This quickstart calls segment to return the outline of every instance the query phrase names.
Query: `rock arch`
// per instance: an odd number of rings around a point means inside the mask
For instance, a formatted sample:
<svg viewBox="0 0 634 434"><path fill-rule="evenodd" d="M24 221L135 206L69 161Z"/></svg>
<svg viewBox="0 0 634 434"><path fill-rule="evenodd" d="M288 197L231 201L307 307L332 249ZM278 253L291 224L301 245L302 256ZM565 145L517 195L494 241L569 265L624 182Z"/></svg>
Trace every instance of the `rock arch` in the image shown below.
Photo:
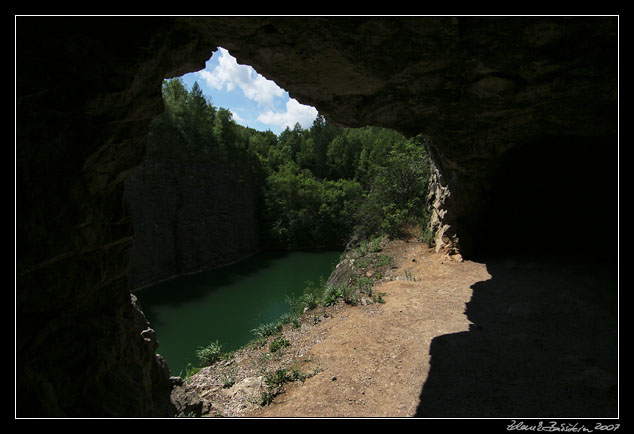
<svg viewBox="0 0 634 434"><path fill-rule="evenodd" d="M16 17L16 308L17 416L160 416L170 414L168 373L156 354L156 339L130 293L126 282L132 230L123 201L123 180L141 160L149 122L162 111L160 83L164 79L200 69L218 45L288 90L294 98L318 108L330 121L349 126L373 125L393 128L410 135L427 134L437 170L431 203L434 208L438 245L467 252L489 239L478 236L491 194L500 178L495 176L510 149L534 145L546 136L550 147L536 146L537 153L549 153L564 135L566 143L578 142L585 150L577 155L552 153L563 165L589 162L598 151L607 163L592 175L601 181L592 192L614 191L617 144L617 17L44 17ZM594 204L614 222L616 206L613 195ZM615 233L603 249L616 250ZM484 233L495 233L495 226L487 225Z"/></svg>

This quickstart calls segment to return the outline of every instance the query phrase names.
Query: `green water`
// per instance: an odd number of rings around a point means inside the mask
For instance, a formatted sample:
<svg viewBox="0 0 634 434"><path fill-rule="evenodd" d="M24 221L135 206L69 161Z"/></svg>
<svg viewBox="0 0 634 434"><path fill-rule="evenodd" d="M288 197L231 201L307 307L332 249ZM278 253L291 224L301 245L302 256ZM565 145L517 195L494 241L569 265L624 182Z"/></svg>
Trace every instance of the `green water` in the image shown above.
<svg viewBox="0 0 634 434"><path fill-rule="evenodd" d="M188 276L183 276L134 292L152 328L156 331L159 342L157 353L164 357L168 364L172 375L178 375L190 363L194 366L200 365L195 354L197 348L218 340L225 352L237 349L254 338L252 330L262 324L276 321L291 308L286 301L286 296L300 296L308 280L318 284L320 277L327 279L339 259L340 252L329 251L311 252L296 251L279 253L259 253L237 264Z"/></svg>

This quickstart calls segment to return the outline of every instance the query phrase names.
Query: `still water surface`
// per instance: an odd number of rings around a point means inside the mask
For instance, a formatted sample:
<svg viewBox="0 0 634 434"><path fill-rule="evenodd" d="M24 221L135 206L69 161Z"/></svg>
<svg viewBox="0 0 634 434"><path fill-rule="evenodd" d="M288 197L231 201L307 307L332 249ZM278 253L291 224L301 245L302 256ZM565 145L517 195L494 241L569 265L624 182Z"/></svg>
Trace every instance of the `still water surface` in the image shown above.
<svg viewBox="0 0 634 434"><path fill-rule="evenodd" d="M321 277L327 279L339 259L340 252L332 251L308 252L297 251L280 253L263 252L230 266L186 276L183 276L134 292L151 326L157 333L159 344L157 352L164 357L170 367L171 375L179 375L190 362L194 367L199 365L195 352L197 348L218 340L225 352L237 349L254 338L252 330L262 324L276 321L290 309L285 296L301 295L307 281L318 283Z"/></svg>

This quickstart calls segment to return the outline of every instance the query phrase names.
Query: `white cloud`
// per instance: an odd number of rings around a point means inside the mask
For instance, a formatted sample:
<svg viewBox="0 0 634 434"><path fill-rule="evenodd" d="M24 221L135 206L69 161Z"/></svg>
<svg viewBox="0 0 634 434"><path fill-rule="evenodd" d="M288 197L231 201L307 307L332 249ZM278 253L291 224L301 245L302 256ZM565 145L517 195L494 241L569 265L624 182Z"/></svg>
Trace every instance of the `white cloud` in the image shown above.
<svg viewBox="0 0 634 434"><path fill-rule="evenodd" d="M310 127L317 116L318 112L314 107L303 105L294 99L290 99L286 104L286 112L274 112L270 110L259 115L257 120L267 125L277 126L283 129L287 127L293 128L297 122L305 129Z"/></svg>
<svg viewBox="0 0 634 434"><path fill-rule="evenodd" d="M232 117L232 118L235 122L242 123L247 122L242 118L240 117L238 113L232 110L230 110Z"/></svg>
<svg viewBox="0 0 634 434"><path fill-rule="evenodd" d="M211 71L205 70L199 71L198 74L209 86L221 90L225 88L228 92L236 88L240 88L246 97L257 102L261 106L272 106L275 98L285 96L285 91L278 86L272 81L265 78L259 74L251 67L247 65L239 65L234 57L230 55L228 51L223 48L219 48L220 54L218 60L219 64Z"/></svg>

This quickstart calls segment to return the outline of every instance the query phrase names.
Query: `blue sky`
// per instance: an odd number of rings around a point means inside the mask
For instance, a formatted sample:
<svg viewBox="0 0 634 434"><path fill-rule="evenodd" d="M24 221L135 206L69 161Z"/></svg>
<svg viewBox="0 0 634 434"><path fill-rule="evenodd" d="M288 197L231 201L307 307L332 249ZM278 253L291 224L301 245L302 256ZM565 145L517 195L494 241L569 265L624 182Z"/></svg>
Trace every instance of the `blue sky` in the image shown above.
<svg viewBox="0 0 634 434"><path fill-rule="evenodd" d="M288 93L272 81L265 78L256 72L251 66L238 64L235 58L224 48L219 48L206 63L206 69L181 76L183 82L190 90L194 82L198 82L204 94L209 97L214 106L227 108L232 112L234 121L242 125L262 131L270 130L277 135L288 126L292 129L297 121L304 128L309 128L318 113L315 108L298 103L295 99L290 98Z"/></svg>

